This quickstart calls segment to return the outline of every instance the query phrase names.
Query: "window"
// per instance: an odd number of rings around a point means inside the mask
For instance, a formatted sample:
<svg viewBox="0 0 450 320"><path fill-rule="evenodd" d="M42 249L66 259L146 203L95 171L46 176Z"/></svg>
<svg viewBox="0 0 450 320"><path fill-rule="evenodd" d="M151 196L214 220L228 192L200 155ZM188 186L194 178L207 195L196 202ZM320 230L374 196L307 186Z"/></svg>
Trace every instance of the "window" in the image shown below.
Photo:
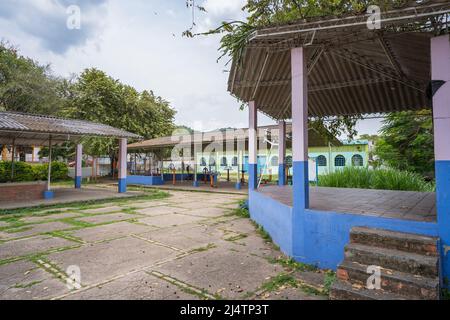
<svg viewBox="0 0 450 320"><path fill-rule="evenodd" d="M216 159L213 157L212 156L209 160L209 166L215 166L216 164Z"/></svg>
<svg viewBox="0 0 450 320"><path fill-rule="evenodd" d="M327 165L327 158L325 156L321 155L317 157L317 162L318 166L322 167L326 167Z"/></svg>
<svg viewBox="0 0 450 320"><path fill-rule="evenodd" d="M345 167L346 160L344 156L340 155L338 155L337 157L336 155L335 162L335 167Z"/></svg>
<svg viewBox="0 0 450 320"><path fill-rule="evenodd" d="M238 166L238 157L233 157L232 162L232 166Z"/></svg>
<svg viewBox="0 0 450 320"><path fill-rule="evenodd" d="M356 167L362 167L364 165L364 161L362 156L360 155L354 155L352 158L352 165Z"/></svg>
<svg viewBox="0 0 450 320"><path fill-rule="evenodd" d="M278 156L273 156L271 159L271 166L278 166L279 160Z"/></svg>
<svg viewBox="0 0 450 320"><path fill-rule="evenodd" d="M227 158L226 157L222 157L221 162L221 166L226 167L228 165Z"/></svg>
<svg viewBox="0 0 450 320"><path fill-rule="evenodd" d="M203 167L207 165L206 162L205 158L203 156L200 161L200 166L204 166Z"/></svg>

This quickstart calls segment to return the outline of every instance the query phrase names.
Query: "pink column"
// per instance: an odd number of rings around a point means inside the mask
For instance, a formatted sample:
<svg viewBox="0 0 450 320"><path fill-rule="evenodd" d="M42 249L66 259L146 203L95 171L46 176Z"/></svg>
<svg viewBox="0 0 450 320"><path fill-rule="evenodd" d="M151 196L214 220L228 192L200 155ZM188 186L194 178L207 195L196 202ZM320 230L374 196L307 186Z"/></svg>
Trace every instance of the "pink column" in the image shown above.
<svg viewBox="0 0 450 320"><path fill-rule="evenodd" d="M249 181L249 190L253 190L257 189L257 129L257 107L255 101L250 101L249 104L249 160L248 167L249 173L248 171Z"/></svg>
<svg viewBox="0 0 450 320"><path fill-rule="evenodd" d="M433 109L435 152L436 198L437 218L439 233L442 245L442 258L443 274L447 279L450 278L450 260L449 256L450 242L450 145L449 141L450 133L450 37L448 34L431 39L431 45L432 76L433 88Z"/></svg>
<svg viewBox="0 0 450 320"><path fill-rule="evenodd" d="M119 193L125 193L127 189L127 181L126 183L127 177L127 139L120 139L119 142L119 172L118 176L119 180L118 182L119 186Z"/></svg>
<svg viewBox="0 0 450 320"><path fill-rule="evenodd" d="M292 140L293 162L293 187L292 232L292 249L294 258L299 261L304 261L306 254L306 246L305 242L307 238L305 235L305 211L309 206L309 190L308 167L308 129L307 72L305 52L304 48L295 48L291 50L292 93Z"/></svg>
<svg viewBox="0 0 450 320"><path fill-rule="evenodd" d="M76 147L76 152L75 171L75 188L79 189L81 188L82 180L82 151L83 149L82 144L78 144Z"/></svg>
<svg viewBox="0 0 450 320"><path fill-rule="evenodd" d="M309 190L308 167L308 105L307 82L307 71L305 53L304 48L295 48L291 50L292 94L292 141L293 163L294 204L294 206L304 209L309 207Z"/></svg>

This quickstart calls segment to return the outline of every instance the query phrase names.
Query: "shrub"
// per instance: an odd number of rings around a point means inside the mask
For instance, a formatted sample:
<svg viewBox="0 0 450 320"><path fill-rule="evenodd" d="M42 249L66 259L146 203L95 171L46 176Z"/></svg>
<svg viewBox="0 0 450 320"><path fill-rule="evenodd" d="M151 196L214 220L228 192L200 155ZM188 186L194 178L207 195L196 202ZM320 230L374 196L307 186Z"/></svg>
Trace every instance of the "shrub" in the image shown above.
<svg viewBox="0 0 450 320"><path fill-rule="evenodd" d="M387 190L412 191L429 192L433 192L436 186L432 183L425 182L422 176L415 173L393 169L377 169L373 170L366 168L345 168L343 169L327 175L321 175L319 178L319 186L327 187L348 188L374 189Z"/></svg>
<svg viewBox="0 0 450 320"><path fill-rule="evenodd" d="M43 181L47 180L48 170L48 164L31 164L23 162L14 162L14 181L18 182L33 181ZM64 163L54 161L56 162L52 162L51 180L62 180L68 178L68 166ZM8 161L0 161L0 183L7 182L11 180L11 174L12 162Z"/></svg>

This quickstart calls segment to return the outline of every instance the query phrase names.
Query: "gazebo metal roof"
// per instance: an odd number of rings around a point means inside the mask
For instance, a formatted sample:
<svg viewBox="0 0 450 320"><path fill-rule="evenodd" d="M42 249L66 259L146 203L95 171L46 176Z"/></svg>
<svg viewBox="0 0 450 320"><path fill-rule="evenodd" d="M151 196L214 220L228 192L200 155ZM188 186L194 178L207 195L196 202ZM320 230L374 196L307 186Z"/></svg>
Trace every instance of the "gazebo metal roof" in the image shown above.
<svg viewBox="0 0 450 320"><path fill-rule="evenodd" d="M348 115L424 109L432 106L427 91L431 79L430 62L430 38L439 33L448 31L450 23L450 1L430 0L420 2L405 8L382 13L382 28L377 30L370 30L367 26L368 14L361 14L356 16L330 17L303 21L256 30L250 37L239 61L234 60L231 68L228 86L229 92L244 101L257 101L258 110L277 120L291 118L291 64L290 49L296 47L305 47L308 63L308 100L310 116L327 116Z"/></svg>
<svg viewBox="0 0 450 320"><path fill-rule="evenodd" d="M129 132L106 125L87 121L75 120L39 115L10 112L0 112L0 144L15 145L29 146L34 145L48 145L51 136L52 144L56 145L64 142L71 141L77 142L84 137L99 137L120 138L141 139L140 136Z"/></svg>

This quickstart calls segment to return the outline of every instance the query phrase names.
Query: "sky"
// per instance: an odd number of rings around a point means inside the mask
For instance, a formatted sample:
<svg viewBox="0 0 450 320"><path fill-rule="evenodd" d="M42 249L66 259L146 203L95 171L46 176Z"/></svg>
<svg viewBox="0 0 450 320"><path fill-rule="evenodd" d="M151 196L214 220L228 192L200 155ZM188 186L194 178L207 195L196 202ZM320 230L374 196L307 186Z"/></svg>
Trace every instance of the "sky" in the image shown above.
<svg viewBox="0 0 450 320"><path fill-rule="evenodd" d="M180 125L186 125L197 130L206 131L226 127L248 127L248 112L239 110L240 104L227 91L228 70L227 59L217 61L220 36L203 36L192 38L181 37L181 33L192 26L192 10L187 8L184 0L0 0L0 39L17 46L21 54L45 64L50 64L55 75L69 77L91 67L101 69L113 77L140 90L149 90L169 101L177 111L175 122ZM204 7L208 13L196 11L194 32L206 31L219 25L222 21L243 20L246 14L241 10L246 0L197 0L196 4ZM380 126L379 120L364 120L357 124L358 133L375 134ZM260 114L259 125L273 124L272 120ZM79 7L80 25L77 24L78 12Z"/></svg>

